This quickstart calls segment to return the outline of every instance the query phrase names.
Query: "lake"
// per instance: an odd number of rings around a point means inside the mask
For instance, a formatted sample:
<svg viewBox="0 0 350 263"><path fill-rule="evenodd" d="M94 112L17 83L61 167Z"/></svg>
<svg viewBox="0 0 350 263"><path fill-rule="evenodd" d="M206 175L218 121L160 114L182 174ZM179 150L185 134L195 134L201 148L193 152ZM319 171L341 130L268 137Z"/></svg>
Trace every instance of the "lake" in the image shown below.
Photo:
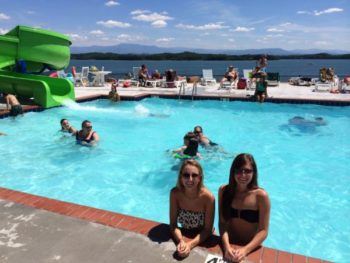
<svg viewBox="0 0 350 263"><path fill-rule="evenodd" d="M123 60L71 60L68 71L73 65L77 67L77 71L80 71L82 66L89 66L94 65L100 69L103 65L105 70L112 71L111 77L120 78L125 76L128 72L132 72L132 67L144 64L148 66L150 73L157 69L162 73L171 68L176 70L178 75L191 76L202 76L202 69L212 69L215 78L220 80L230 64L239 69L240 76L243 76L243 69L251 69L255 67L255 61L172 61L168 60L156 61L149 60L145 61L135 60L131 61ZM299 76L318 77L320 68L325 67L332 67L335 69L335 73L341 78L347 75L350 75L350 59L296 59L294 60L278 60L268 61L268 72L279 72L282 81L286 81L291 77Z"/></svg>

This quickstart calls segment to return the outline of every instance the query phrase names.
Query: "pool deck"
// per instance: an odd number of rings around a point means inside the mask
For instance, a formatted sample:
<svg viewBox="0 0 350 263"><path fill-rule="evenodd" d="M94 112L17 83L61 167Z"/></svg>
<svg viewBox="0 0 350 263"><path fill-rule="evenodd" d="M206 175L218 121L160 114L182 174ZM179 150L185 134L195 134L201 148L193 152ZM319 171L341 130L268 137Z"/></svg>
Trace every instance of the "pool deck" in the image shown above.
<svg viewBox="0 0 350 263"><path fill-rule="evenodd" d="M168 226L165 224L103 210L93 208L24 193L0 187L0 262L32 263L49 262L141 262L145 263L162 262L177 262L178 260L174 254L175 246L171 239ZM298 103L311 102L326 104L340 103L340 105L350 105L350 94L332 94L328 92L313 92L313 87L302 87L292 86L286 83L282 83L277 87L268 88L269 101L279 100ZM251 262L268 263L272 262L285 263L318 263L326 261L264 247L261 247L249 255L245 262ZM238 90L218 90L217 86L199 86L197 94L202 98L246 99L251 97L254 91ZM181 261L190 263L199 262L204 263L208 255L222 255L218 236L212 236L206 243L192 251L189 257ZM146 96L150 94L157 96L166 95L176 97L179 93L179 89L147 88L134 87L130 88L117 88L123 99ZM110 87L76 87L77 100L90 98L108 94ZM184 93L191 98L192 87L190 83ZM0 102L1 115L7 115L4 104ZM27 106L26 109L33 109L33 106Z"/></svg>

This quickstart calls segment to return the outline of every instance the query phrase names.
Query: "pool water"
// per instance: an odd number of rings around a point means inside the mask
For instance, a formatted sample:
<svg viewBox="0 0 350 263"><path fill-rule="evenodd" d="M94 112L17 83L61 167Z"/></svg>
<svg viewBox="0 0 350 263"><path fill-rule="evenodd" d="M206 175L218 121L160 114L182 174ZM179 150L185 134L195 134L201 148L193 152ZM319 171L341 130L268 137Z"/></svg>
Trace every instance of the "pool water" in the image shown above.
<svg viewBox="0 0 350 263"><path fill-rule="evenodd" d="M0 137L0 146L2 150L0 177L2 187L8 188L158 221L168 223L169 192L176 182L179 160L173 159L167 150L181 147L184 134L200 124L209 138L221 146L221 150L216 152L200 149L205 175L205 184L216 196L219 186L228 182L229 171L234 155L243 152L252 153L257 161L260 185L269 193L272 205L269 236L264 245L274 248L339 262L343 262L350 257L350 225L347 220L350 213L349 194L350 170L348 163L350 156L350 107L335 107L312 105L303 105L217 101L191 101L151 98L140 101L113 103L107 100L99 100L80 104L70 103L65 107L52 109L39 113L28 113L16 119L9 118L0 120L1 130L9 135ZM68 118L72 125L79 129L83 120L88 119L92 121L93 127L100 135L102 141L95 147L86 147L75 144L75 138L59 132L59 122L61 118ZM327 124L320 126L310 124L291 125L287 121L295 116L301 116L308 120L321 116ZM217 217L214 224L217 229Z"/></svg>

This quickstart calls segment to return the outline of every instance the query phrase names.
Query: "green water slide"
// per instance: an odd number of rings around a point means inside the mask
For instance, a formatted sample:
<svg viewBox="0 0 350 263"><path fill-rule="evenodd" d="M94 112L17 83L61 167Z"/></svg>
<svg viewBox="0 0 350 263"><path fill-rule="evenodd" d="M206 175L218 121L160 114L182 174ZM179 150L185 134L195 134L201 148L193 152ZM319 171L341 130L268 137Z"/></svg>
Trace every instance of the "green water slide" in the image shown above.
<svg viewBox="0 0 350 263"><path fill-rule="evenodd" d="M75 100L74 87L71 81L61 78L54 78L38 74L46 68L54 70L61 70L68 66L70 59L70 49L71 41L67 36L51 31L23 26L18 26L13 29L4 35L0 35L0 91L8 93L15 94L20 98L34 98L34 102L45 108L48 108L61 105L64 100L68 99ZM24 73L18 73L19 69Z"/></svg>

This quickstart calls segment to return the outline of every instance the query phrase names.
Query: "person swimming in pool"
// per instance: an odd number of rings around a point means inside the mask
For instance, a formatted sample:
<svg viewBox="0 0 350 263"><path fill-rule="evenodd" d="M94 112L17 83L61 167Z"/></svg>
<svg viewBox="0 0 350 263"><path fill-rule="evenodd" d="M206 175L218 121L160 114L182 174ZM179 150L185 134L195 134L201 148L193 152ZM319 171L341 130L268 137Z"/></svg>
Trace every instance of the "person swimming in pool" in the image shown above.
<svg viewBox="0 0 350 263"><path fill-rule="evenodd" d="M219 188L219 225L225 260L232 262L242 262L246 256L257 248L266 239L268 235L270 215L270 200L267 192L258 186L258 172L256 162L251 154L241 153L233 160L230 171L229 183ZM242 247L236 248L232 247L231 244L239 245Z"/></svg>
<svg viewBox="0 0 350 263"><path fill-rule="evenodd" d="M92 123L88 120L84 120L82 123L82 129L75 134L77 143L82 144L80 145L92 146L96 144L99 140L99 136L96 132L92 130Z"/></svg>
<svg viewBox="0 0 350 263"><path fill-rule="evenodd" d="M184 161L178 171L178 177L176 186L170 191L170 231L176 246L176 254L181 258L186 258L190 253L192 249L210 237L213 232L213 226L215 211L215 197L204 185L204 176L202 167L196 160L190 159Z"/></svg>
<svg viewBox="0 0 350 263"><path fill-rule="evenodd" d="M176 154L174 156L179 158L180 159L196 158L200 158L201 157L199 152L198 151L198 141L194 133L192 132L188 132L184 137L184 146L181 147L172 151L172 152Z"/></svg>
<svg viewBox="0 0 350 263"><path fill-rule="evenodd" d="M75 135L77 131L73 126L71 126L68 120L63 118L63 120L62 118L60 122L61 128L61 132L65 132L69 133L73 135Z"/></svg>
<svg viewBox="0 0 350 263"><path fill-rule="evenodd" d="M218 144L211 141L207 136L203 134L203 130L201 126L195 126L194 129L193 133L194 133L200 145L204 147L213 146L217 146Z"/></svg>

